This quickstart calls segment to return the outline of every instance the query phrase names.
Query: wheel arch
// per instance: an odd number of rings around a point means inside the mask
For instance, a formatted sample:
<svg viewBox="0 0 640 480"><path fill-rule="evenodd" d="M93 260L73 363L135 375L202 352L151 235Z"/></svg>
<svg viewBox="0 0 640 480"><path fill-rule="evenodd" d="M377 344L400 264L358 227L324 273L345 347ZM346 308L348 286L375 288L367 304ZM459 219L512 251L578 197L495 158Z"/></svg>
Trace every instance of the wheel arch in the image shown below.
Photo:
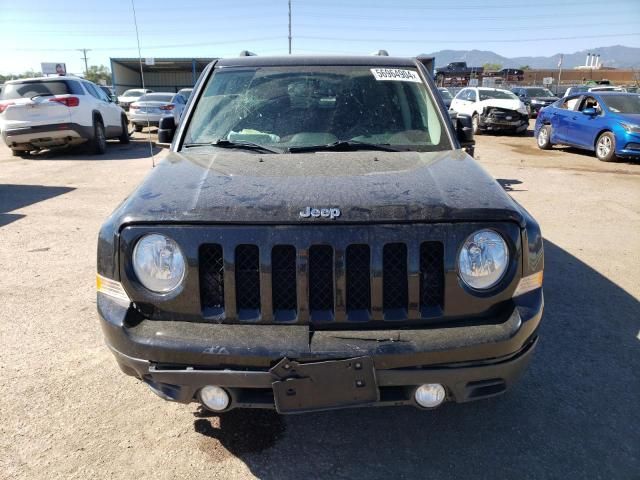
<svg viewBox="0 0 640 480"><path fill-rule="evenodd" d="M602 128L595 136L592 143L592 146L594 150L595 151L598 140L603 133L611 133L614 137L614 141L615 145L613 146L617 146L617 141L616 143L615 135L611 129L609 128Z"/></svg>

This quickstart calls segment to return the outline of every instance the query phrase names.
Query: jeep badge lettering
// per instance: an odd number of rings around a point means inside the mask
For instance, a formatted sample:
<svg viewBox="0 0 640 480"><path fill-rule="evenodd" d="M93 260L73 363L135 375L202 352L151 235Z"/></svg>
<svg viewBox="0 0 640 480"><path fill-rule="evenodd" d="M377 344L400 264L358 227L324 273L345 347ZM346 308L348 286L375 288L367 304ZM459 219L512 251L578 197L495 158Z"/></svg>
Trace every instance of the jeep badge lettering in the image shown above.
<svg viewBox="0 0 640 480"><path fill-rule="evenodd" d="M340 208L320 208L304 207L306 208L299 212L300 217L307 218L311 217L316 218L320 217L333 219L338 218L341 214Z"/></svg>

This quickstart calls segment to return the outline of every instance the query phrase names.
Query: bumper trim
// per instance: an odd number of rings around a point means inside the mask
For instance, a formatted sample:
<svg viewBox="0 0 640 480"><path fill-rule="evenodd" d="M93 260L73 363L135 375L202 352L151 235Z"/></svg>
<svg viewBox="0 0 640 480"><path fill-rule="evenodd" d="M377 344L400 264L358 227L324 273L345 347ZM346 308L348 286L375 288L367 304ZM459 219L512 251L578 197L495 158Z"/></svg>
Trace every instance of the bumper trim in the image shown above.
<svg viewBox="0 0 640 480"><path fill-rule="evenodd" d="M380 401L369 405L374 406L399 405L414 405L413 392L417 386L427 383L440 383L447 389L449 401L460 403L491 397L505 392L523 373L530 361L539 337L534 336L521 350L506 358L494 359L461 366L453 364L427 368L395 369L376 369L377 387L383 391L389 387L402 390L403 394L391 401L382 394ZM133 372L147 384L154 393L166 400L182 403L189 403L196 400L196 395L199 389L206 385L214 385L222 387L229 391L233 400L230 408L275 408L271 392L263 392L271 389L276 380L270 371L240 370L219 370L197 369L193 367L177 367L159 366L147 361L127 356L110 347L122 371L131 375ZM247 390L262 390L263 401L245 401Z"/></svg>

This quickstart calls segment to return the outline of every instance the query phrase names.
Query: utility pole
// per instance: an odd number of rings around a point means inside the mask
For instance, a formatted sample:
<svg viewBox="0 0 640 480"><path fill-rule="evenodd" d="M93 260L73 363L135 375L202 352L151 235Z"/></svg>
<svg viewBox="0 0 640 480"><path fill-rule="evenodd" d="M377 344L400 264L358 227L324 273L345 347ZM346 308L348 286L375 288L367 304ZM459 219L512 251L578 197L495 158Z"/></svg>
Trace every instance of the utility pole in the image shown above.
<svg viewBox="0 0 640 480"><path fill-rule="evenodd" d="M84 48L82 49L76 49L79 51L83 53L83 57L85 65L85 76L88 75L88 61L87 52L92 50Z"/></svg>
<svg viewBox="0 0 640 480"><path fill-rule="evenodd" d="M288 51L290 56L292 52L292 46L291 25L291 0L288 0Z"/></svg>

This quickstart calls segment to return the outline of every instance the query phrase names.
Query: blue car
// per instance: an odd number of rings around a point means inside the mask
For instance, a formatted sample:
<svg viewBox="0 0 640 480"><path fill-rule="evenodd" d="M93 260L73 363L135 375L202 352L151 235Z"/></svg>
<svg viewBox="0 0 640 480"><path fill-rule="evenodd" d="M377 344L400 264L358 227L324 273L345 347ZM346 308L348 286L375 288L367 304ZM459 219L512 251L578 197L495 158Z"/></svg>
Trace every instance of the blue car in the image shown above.
<svg viewBox="0 0 640 480"><path fill-rule="evenodd" d="M555 144L567 145L593 151L600 161L612 161L617 157L640 158L640 94L616 92L583 92L563 98L542 109L537 118L534 132L539 149L549 149Z"/></svg>

